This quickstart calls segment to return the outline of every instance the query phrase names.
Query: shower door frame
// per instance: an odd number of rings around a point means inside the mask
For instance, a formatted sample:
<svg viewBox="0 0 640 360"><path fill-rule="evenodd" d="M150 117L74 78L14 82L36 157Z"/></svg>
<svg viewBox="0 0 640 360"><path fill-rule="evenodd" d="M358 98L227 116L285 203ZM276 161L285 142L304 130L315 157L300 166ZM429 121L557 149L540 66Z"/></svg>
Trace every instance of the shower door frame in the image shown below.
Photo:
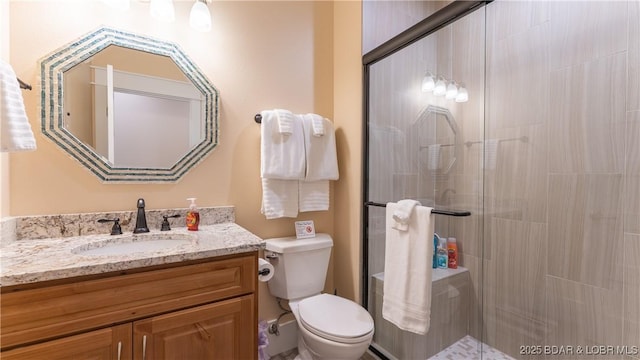
<svg viewBox="0 0 640 360"><path fill-rule="evenodd" d="M402 49L452 23L470 13L492 2L494 0L476 0L470 1L456 0L404 31L363 55L363 145L362 152L363 156L362 169L362 203L361 234L362 256L361 291L362 306L370 311L369 306L369 244L368 239L369 223L369 206L377 206L369 198L369 122L370 118L369 109L369 96L370 66ZM389 359L371 344L368 349L382 359Z"/></svg>

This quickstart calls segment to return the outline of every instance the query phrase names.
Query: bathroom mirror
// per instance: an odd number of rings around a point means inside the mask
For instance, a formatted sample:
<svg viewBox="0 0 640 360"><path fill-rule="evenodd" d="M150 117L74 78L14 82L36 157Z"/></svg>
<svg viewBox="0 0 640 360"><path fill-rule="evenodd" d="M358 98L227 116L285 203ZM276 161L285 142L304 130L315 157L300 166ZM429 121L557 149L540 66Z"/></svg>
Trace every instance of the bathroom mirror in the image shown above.
<svg viewBox="0 0 640 360"><path fill-rule="evenodd" d="M42 93L41 102L42 132L104 182L174 182L178 180L213 150L218 143L218 91L181 49L175 44L110 28L101 28L62 47L41 59L40 64Z"/></svg>

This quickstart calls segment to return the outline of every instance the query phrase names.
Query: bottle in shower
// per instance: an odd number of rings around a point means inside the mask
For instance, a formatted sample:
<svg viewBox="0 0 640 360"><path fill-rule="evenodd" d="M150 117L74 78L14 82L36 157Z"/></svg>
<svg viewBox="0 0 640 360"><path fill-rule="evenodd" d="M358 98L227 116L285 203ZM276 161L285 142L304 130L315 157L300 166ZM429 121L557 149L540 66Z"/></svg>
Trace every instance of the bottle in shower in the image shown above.
<svg viewBox="0 0 640 360"><path fill-rule="evenodd" d="M448 266L448 261L447 242L447 238L445 237L443 238L439 238L439 241L437 253L437 267L446 269Z"/></svg>
<svg viewBox="0 0 640 360"><path fill-rule="evenodd" d="M440 237L436 234L434 232L433 243L433 249L432 268L434 268L434 269L438 267L437 256L437 251L439 243L439 239Z"/></svg>
<svg viewBox="0 0 640 360"><path fill-rule="evenodd" d="M456 239L455 237L449 237L447 241L448 259L448 268L455 269L457 269L458 265L458 251Z"/></svg>

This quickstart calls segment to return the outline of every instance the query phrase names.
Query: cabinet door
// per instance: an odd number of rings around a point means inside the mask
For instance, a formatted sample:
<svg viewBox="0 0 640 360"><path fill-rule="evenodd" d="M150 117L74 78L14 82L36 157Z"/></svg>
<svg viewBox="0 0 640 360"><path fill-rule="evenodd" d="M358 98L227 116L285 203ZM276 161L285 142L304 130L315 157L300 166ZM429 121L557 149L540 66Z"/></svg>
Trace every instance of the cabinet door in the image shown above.
<svg viewBox="0 0 640 360"><path fill-rule="evenodd" d="M131 344L132 330L131 323L121 325L89 332L33 345L2 352L1 357L4 360L71 360L79 359L86 360L130 360L132 352Z"/></svg>
<svg viewBox="0 0 640 360"><path fill-rule="evenodd" d="M161 359L168 360L179 360L188 359L192 360L207 359L223 360L228 359L257 359L257 324L255 318L255 305L254 294L240 297L171 313L135 322L133 326L134 338L134 359L141 360Z"/></svg>

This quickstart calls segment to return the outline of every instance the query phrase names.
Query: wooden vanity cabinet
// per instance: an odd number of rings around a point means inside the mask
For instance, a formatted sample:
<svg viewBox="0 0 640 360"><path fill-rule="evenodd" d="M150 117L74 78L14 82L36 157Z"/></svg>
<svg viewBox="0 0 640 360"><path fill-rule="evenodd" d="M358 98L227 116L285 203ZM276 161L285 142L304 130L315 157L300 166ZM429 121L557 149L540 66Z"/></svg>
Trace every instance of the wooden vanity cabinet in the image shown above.
<svg viewBox="0 0 640 360"><path fill-rule="evenodd" d="M257 359L257 253L253 252L168 268L156 268L152 270L119 274L104 278L24 289L3 288L1 305L0 358L7 360L38 359L154 360L159 359Z"/></svg>

